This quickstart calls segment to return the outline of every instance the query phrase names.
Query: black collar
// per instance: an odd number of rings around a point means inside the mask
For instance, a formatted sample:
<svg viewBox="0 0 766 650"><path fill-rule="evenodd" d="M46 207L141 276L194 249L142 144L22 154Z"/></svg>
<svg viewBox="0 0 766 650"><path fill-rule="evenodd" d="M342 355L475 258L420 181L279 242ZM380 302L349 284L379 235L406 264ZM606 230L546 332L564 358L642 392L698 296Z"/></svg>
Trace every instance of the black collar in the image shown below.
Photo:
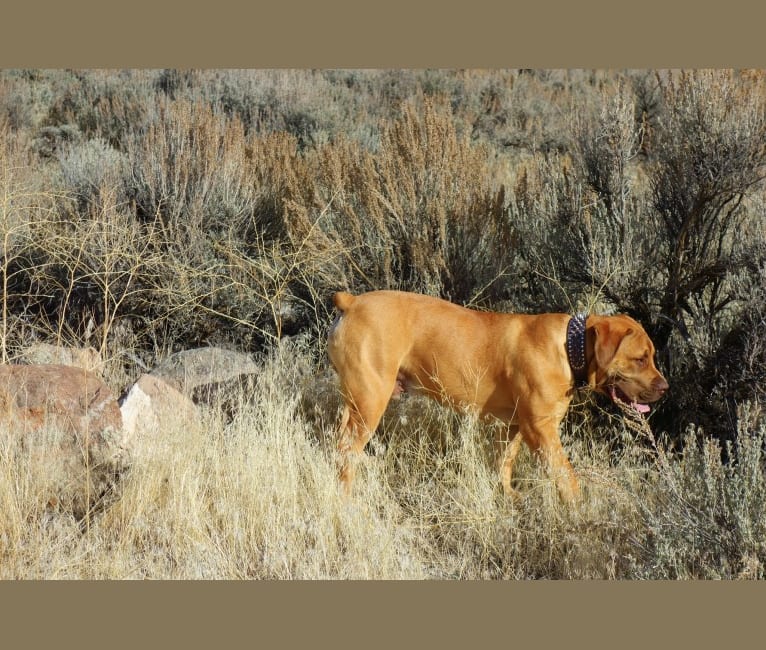
<svg viewBox="0 0 766 650"><path fill-rule="evenodd" d="M567 355L575 380L575 384L578 388L587 384L587 370L585 352L585 338L586 326L585 326L587 315L582 313L570 318L567 328L566 343Z"/></svg>

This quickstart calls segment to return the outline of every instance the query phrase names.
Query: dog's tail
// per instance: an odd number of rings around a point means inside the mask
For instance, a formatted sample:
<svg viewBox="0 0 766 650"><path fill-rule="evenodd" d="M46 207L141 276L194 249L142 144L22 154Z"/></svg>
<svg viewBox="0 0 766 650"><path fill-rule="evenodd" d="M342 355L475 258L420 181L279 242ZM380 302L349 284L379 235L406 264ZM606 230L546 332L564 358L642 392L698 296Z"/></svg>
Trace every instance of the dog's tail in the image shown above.
<svg viewBox="0 0 766 650"><path fill-rule="evenodd" d="M355 300L355 296L347 292L340 291L342 292L336 292L333 297L333 301L336 308L343 312L347 311L351 306Z"/></svg>

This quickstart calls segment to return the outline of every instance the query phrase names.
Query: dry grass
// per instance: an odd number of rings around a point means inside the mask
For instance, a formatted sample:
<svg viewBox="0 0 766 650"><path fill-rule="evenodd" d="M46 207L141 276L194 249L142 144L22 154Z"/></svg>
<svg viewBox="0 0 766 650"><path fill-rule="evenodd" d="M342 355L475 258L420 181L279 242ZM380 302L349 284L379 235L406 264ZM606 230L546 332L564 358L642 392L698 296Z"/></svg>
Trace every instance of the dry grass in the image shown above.
<svg viewBox="0 0 766 650"><path fill-rule="evenodd" d="M563 438L585 487L583 501L574 508L563 507L541 465L525 451L518 462L517 486L524 497L515 502L502 496L493 467L487 425L413 397L392 405L362 467L352 498L346 501L339 491L332 448L332 424L339 412L335 383L301 347L283 346L271 355L233 420L228 421L214 408L206 413L205 427L194 433L180 423L137 451L132 464L101 512L90 516L87 527L63 510L46 508L42 498L46 473L45 456L30 460L3 454L0 482L1 577L6 578L129 578L394 579L763 577L763 478L759 448L764 432L749 435L731 468L724 467L709 442L699 449L691 443L681 457L642 446L615 420L625 443L620 454L582 431L567 429Z"/></svg>

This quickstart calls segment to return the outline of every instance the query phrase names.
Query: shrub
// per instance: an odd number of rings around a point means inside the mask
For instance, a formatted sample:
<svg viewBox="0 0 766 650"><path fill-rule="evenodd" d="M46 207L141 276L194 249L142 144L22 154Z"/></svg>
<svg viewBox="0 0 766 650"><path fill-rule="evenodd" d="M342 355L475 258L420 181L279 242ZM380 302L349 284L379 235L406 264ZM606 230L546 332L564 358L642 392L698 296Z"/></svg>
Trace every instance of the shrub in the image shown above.
<svg viewBox="0 0 766 650"><path fill-rule="evenodd" d="M116 74L109 71L68 72L64 81L59 81L64 87L52 102L42 126L57 127L64 125L74 125L86 138L100 137L116 149L122 149L131 133L141 131L147 119L153 111L154 90L152 86L153 73L148 71L127 71Z"/></svg>
<svg viewBox="0 0 766 650"><path fill-rule="evenodd" d="M597 117L585 112L576 113L575 128L577 147L570 156L540 155L524 165L511 202L522 258L540 281L531 284L528 299L565 309L586 307L627 312L643 323L657 345L660 361L673 389L660 408L661 426L676 430L696 420L695 411L707 412L711 421L720 415L695 388L703 368L714 356L719 341L732 327L744 303L742 287L750 284L762 265L764 248L758 229L759 212L748 205L748 197L760 190L766 162L762 79L740 78L731 73L702 71L661 79L663 109L646 135L635 120L635 105L630 87L622 83L604 86ZM638 156L644 138L651 162L644 167Z"/></svg>
<svg viewBox="0 0 766 650"><path fill-rule="evenodd" d="M653 207L661 217L667 248L663 251L666 282L661 298L661 310L667 318L655 330L659 346L664 347L668 341L673 321L679 321L686 314L715 328L732 298L726 277L747 267L760 243L744 237L753 218L742 202L766 176L766 107L764 103L764 82L762 78L738 77L732 72L682 73L678 79L668 79L663 88L666 109L657 121L651 144L654 161L651 179Z"/></svg>
<svg viewBox="0 0 766 650"><path fill-rule="evenodd" d="M691 428L686 435L683 456L679 459L671 459L660 448L658 454L659 476L651 492L650 500L641 504L648 528L645 563L640 572L653 579L725 579L740 578L761 579L765 576L766 546L763 542L766 530L763 506L766 490L763 459L765 429L750 430L740 427L737 438L727 446L728 463L721 462L722 450L718 442Z"/></svg>
<svg viewBox="0 0 766 650"><path fill-rule="evenodd" d="M102 191L117 193L112 198L126 209L129 195L130 178L127 157L113 148L105 141L97 137L67 148L58 155L61 168L61 192L66 192L77 202L73 209L80 213L87 213L91 206L102 202Z"/></svg>
<svg viewBox="0 0 766 650"><path fill-rule="evenodd" d="M315 179L313 188L290 188L286 219L292 241L315 247L317 256L341 248L346 255L330 257L341 267L337 275L351 288L396 288L440 294L458 301L474 301L507 271L511 256L508 236L509 230L502 191L494 188L486 150L457 135L450 111L426 100L422 116L409 107L404 110L403 116L382 131L380 153L372 154L345 140L323 148L307 159L310 179Z"/></svg>

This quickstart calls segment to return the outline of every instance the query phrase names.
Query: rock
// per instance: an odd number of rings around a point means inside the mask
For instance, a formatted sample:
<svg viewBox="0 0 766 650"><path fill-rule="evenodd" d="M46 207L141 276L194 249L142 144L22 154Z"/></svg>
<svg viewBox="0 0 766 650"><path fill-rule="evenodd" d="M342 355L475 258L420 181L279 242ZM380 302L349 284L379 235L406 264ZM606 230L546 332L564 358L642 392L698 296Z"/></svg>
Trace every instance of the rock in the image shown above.
<svg viewBox="0 0 766 650"><path fill-rule="evenodd" d="M86 369L100 375L104 372L104 363L98 351L91 347L81 348L71 348L39 342L26 348L22 353L20 360L23 364L38 365L46 365L51 364L72 366Z"/></svg>
<svg viewBox="0 0 766 650"><path fill-rule="evenodd" d="M153 376L159 377L192 399L210 404L227 392L243 385L243 381L259 372L259 367L249 355L216 347L205 347L180 352L172 355L149 373Z"/></svg>
<svg viewBox="0 0 766 650"><path fill-rule="evenodd" d="M15 464L37 478L40 495L49 503L71 508L76 517L82 517L114 483L116 476L127 467L128 458L122 443L122 416L115 397L101 379L84 369L61 365L1 365L0 370L0 436L4 438L4 451L15 457Z"/></svg>
<svg viewBox="0 0 766 650"><path fill-rule="evenodd" d="M201 426L201 419L199 411L194 403L189 398L160 378L149 374L143 374L129 390L120 405L123 422L123 445L130 450L131 457L141 458L151 453L157 446L163 444L168 432L181 429L187 432L198 431Z"/></svg>

